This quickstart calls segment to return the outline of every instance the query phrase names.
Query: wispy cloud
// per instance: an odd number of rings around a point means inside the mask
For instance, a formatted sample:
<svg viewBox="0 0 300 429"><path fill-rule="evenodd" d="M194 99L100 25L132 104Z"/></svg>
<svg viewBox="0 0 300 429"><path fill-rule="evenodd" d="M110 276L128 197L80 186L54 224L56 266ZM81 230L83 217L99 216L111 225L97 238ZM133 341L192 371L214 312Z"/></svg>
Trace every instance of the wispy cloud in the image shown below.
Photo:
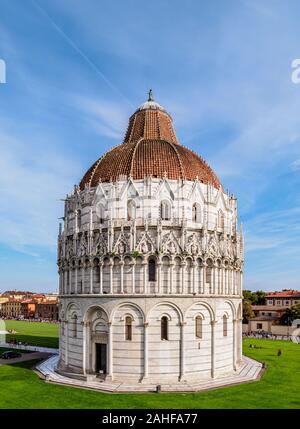
<svg viewBox="0 0 300 429"><path fill-rule="evenodd" d="M121 141L123 136L124 130L126 129L128 118L128 112L119 104L95 98L90 98L78 95L76 96L70 96L70 101L81 113L82 118L88 127L93 129L96 133L102 136Z"/></svg>
<svg viewBox="0 0 300 429"><path fill-rule="evenodd" d="M295 171L296 171L300 170L300 158L295 160L290 164L292 170Z"/></svg>
<svg viewBox="0 0 300 429"><path fill-rule="evenodd" d="M1 146L0 171L0 196L1 200L0 221L0 242L14 249L19 252L23 252L35 257L40 254L32 248L48 248L54 250L56 246L57 219L61 204L58 200L62 195L63 189L70 189L76 163L67 160L62 154L51 152L48 147L46 155L43 148L38 145L33 148L34 137L28 136L21 141L2 132L0 136ZM31 139L29 149L27 141ZM44 144L47 139L43 138Z"/></svg>

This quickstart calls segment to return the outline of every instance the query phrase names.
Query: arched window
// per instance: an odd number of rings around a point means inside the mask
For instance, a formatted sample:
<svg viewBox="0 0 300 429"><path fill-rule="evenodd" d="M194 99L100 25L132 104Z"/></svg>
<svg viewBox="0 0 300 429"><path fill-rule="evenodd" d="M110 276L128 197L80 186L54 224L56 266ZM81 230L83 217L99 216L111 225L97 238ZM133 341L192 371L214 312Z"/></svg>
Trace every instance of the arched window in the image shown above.
<svg viewBox="0 0 300 429"><path fill-rule="evenodd" d="M221 209L218 212L218 228L219 228L223 229L224 227L224 215Z"/></svg>
<svg viewBox="0 0 300 429"><path fill-rule="evenodd" d="M207 262L207 266L205 271L206 279L205 278L206 282L207 283L211 284L212 282L212 269L213 263L211 259L208 259Z"/></svg>
<svg viewBox="0 0 300 429"><path fill-rule="evenodd" d="M195 319L195 332L196 338L202 338L202 318L201 316L197 316Z"/></svg>
<svg viewBox="0 0 300 429"><path fill-rule="evenodd" d="M225 314L223 317L223 336L227 336L228 330L227 317Z"/></svg>
<svg viewBox="0 0 300 429"><path fill-rule="evenodd" d="M160 209L161 213L161 219L164 220L170 220L171 218L171 207L170 203L166 200L163 200L161 203Z"/></svg>
<svg viewBox="0 0 300 429"><path fill-rule="evenodd" d="M161 319L161 340L168 340L168 318L165 316L164 315Z"/></svg>
<svg viewBox="0 0 300 429"><path fill-rule="evenodd" d="M155 259L150 259L148 263L148 280L152 282L155 282L156 280L156 264Z"/></svg>
<svg viewBox="0 0 300 429"><path fill-rule="evenodd" d="M199 204L198 203L194 203L192 207L192 221L197 223L201 222L201 209Z"/></svg>
<svg viewBox="0 0 300 429"><path fill-rule="evenodd" d="M77 229L80 229L81 227L81 210L77 210Z"/></svg>
<svg viewBox="0 0 300 429"><path fill-rule="evenodd" d="M134 201L133 200L129 200L127 203L127 220L132 220L136 218L136 206Z"/></svg>
<svg viewBox="0 0 300 429"><path fill-rule="evenodd" d="M75 313L72 317L72 326L73 338L77 338L77 316Z"/></svg>
<svg viewBox="0 0 300 429"><path fill-rule="evenodd" d="M99 219L99 223L102 224L104 222L105 218L105 209L103 205L104 204L99 204L97 207L97 212Z"/></svg>
<svg viewBox="0 0 300 429"><path fill-rule="evenodd" d="M125 340L130 341L132 340L132 318L130 316L126 316L125 319Z"/></svg>

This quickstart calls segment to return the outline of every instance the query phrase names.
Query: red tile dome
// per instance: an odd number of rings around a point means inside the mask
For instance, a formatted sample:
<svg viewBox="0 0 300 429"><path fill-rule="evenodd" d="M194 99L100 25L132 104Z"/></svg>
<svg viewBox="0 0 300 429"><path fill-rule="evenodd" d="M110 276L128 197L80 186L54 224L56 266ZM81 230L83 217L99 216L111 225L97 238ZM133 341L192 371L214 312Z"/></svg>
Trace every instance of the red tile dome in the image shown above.
<svg viewBox="0 0 300 429"><path fill-rule="evenodd" d="M80 190L88 186L95 187L100 182L114 182L121 178L128 177L135 179L142 179L147 176L174 179L194 180L198 177L199 181L211 184L217 188L221 187L220 181L205 160L189 149L179 144L173 126L172 119L165 109L153 100L150 92L148 101L138 108L136 112L130 117L127 131L123 143L111 149L95 162L86 173L80 183Z"/></svg>

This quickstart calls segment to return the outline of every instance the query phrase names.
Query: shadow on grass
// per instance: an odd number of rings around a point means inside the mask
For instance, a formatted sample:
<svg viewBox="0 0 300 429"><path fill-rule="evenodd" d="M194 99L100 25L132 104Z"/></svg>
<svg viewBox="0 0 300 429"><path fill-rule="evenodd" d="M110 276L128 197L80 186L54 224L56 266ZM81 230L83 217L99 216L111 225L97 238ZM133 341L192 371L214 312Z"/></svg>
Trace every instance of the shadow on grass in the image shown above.
<svg viewBox="0 0 300 429"><path fill-rule="evenodd" d="M20 368L33 370L37 364L43 360L44 359L34 359L30 360L21 362L18 362L11 364L12 366Z"/></svg>

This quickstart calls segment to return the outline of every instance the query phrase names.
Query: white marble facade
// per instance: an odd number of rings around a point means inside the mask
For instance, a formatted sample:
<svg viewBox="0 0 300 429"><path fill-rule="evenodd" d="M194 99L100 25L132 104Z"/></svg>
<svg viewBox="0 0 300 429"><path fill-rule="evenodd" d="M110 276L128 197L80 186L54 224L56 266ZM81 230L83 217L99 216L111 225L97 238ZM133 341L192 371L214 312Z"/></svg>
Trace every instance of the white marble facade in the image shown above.
<svg viewBox="0 0 300 429"><path fill-rule="evenodd" d="M242 319L243 234L237 227L237 207L235 198L212 185L190 180L147 177L141 180L121 177L115 183L101 183L96 187L75 188L65 201L64 229L59 232L58 253L61 328L59 370L65 373L119 380L135 383L147 380L157 384L217 377L235 372L241 363Z"/></svg>

